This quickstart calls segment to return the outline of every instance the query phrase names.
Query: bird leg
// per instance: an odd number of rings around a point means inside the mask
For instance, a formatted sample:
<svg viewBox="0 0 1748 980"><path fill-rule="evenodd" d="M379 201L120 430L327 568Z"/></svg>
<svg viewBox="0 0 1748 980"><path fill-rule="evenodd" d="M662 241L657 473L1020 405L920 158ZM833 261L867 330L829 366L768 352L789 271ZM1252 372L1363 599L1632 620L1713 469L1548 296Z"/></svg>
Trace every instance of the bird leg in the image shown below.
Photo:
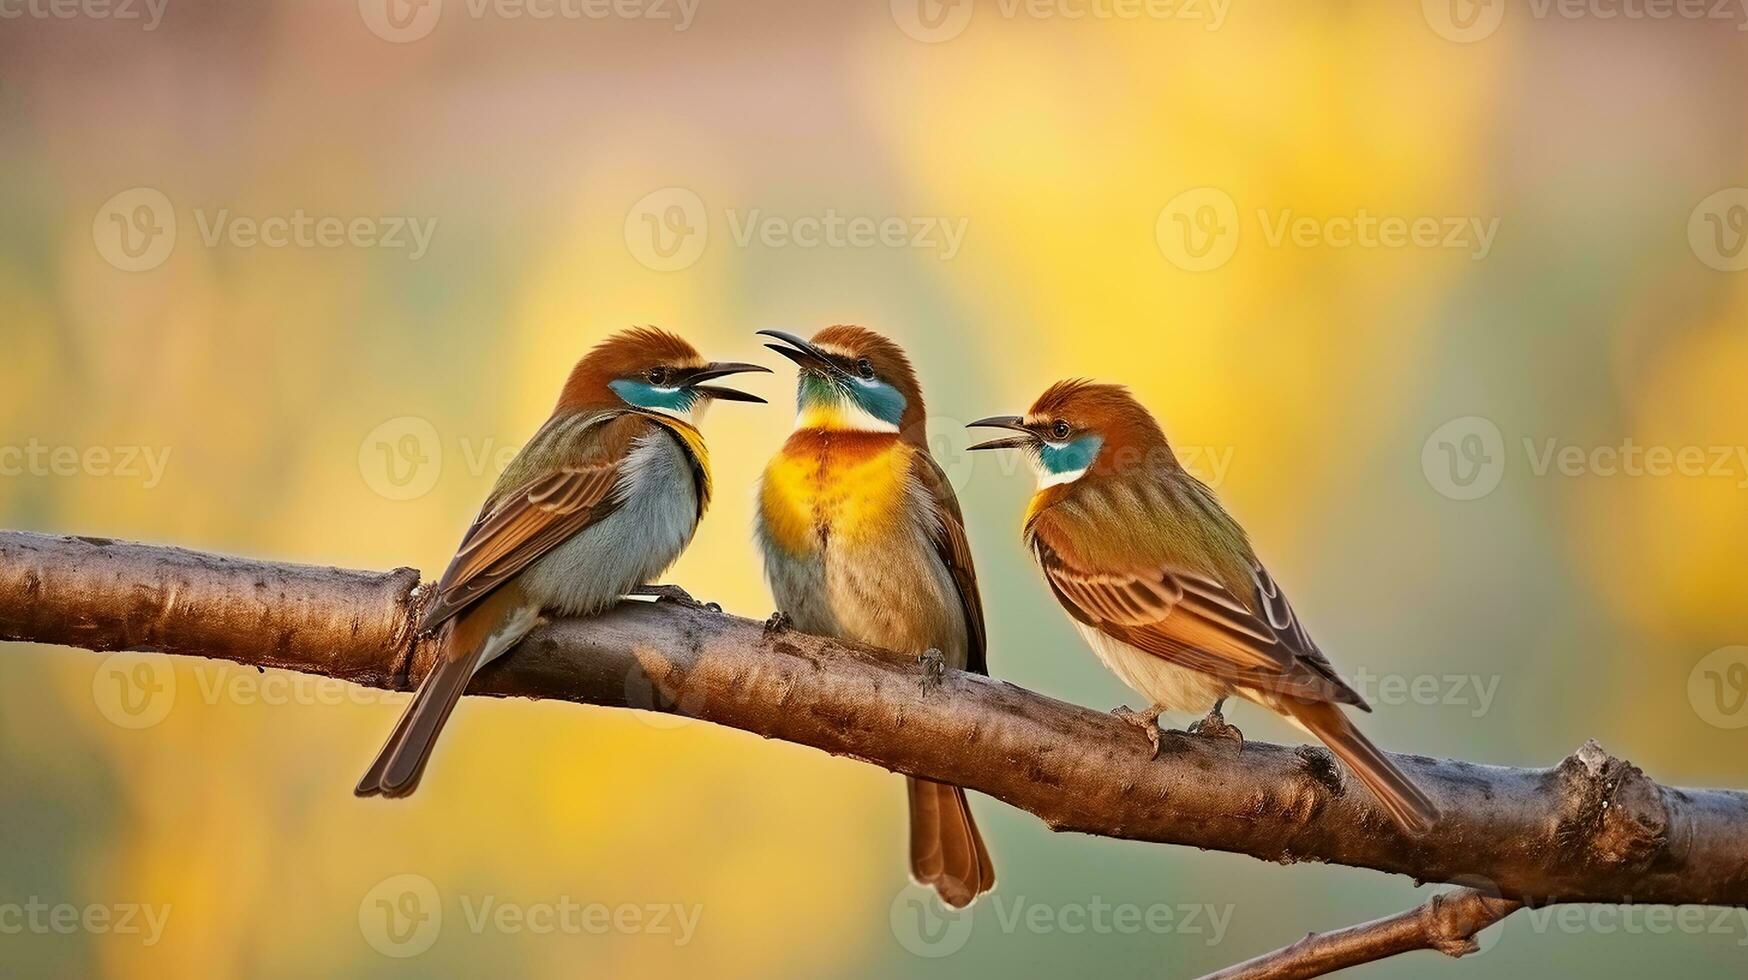
<svg viewBox="0 0 1748 980"><path fill-rule="evenodd" d="M1211 709L1206 717L1192 724L1188 729L1189 733L1204 737L1236 740L1241 749L1244 743L1244 735L1240 730L1225 720L1222 711L1225 698L1221 698Z"/></svg>
<svg viewBox="0 0 1748 980"><path fill-rule="evenodd" d="M779 610L772 613L764 623L764 635L769 636L782 632L790 628L792 621L790 616L786 612Z"/></svg>
<svg viewBox="0 0 1748 980"><path fill-rule="evenodd" d="M937 649L931 648L919 655L917 660L923 669L923 677L922 684L925 692L939 687L942 682L946 665L943 654Z"/></svg>
<svg viewBox="0 0 1748 980"><path fill-rule="evenodd" d="M637 597L653 597L659 602L672 602L695 608L701 608L717 612L721 611L720 605L713 602L701 602L680 586L671 584L645 584L630 590L626 595Z"/></svg>
<svg viewBox="0 0 1748 980"><path fill-rule="evenodd" d="M1119 719L1139 728L1147 739L1152 749L1151 758L1157 758L1161 748L1161 741L1158 718L1165 709L1160 705L1155 705L1145 711L1137 712L1123 705L1110 712Z"/></svg>

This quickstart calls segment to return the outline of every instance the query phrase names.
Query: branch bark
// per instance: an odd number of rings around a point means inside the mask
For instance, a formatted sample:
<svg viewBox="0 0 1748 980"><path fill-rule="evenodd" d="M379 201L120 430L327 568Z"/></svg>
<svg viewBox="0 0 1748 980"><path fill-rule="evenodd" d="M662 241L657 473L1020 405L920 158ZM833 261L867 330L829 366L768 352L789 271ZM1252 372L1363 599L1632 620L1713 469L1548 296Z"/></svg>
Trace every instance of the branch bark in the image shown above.
<svg viewBox="0 0 1748 980"><path fill-rule="evenodd" d="M554 699L675 712L872 763L894 771L968 787L1035 814L1054 829L1242 853L1273 862L1320 861L1410 876L1420 882L1488 883L1486 890L1514 901L1748 905L1748 792L1667 788L1591 743L1550 769L1519 769L1407 755L1397 760L1440 804L1445 817L1430 835L1406 838L1325 750L1166 733L1158 760L1128 724L1103 713L1066 704L996 680L949 670L939 677L907 657L789 631L770 633L751 620L670 604L626 603L601 618L548 623L474 680L470 694ZM0 638L109 650L158 651L322 674L378 688L410 690L430 667L437 651L412 632L427 596L411 568L378 573L267 562L110 540L0 532ZM335 778L345 780L348 761L335 760Z"/></svg>
<svg viewBox="0 0 1748 980"><path fill-rule="evenodd" d="M1521 903L1469 888L1434 895L1429 901L1405 912L1328 933L1312 933L1292 945L1207 975L1201 980L1301 980L1412 951L1431 949L1456 958L1477 951L1476 934L1522 907Z"/></svg>

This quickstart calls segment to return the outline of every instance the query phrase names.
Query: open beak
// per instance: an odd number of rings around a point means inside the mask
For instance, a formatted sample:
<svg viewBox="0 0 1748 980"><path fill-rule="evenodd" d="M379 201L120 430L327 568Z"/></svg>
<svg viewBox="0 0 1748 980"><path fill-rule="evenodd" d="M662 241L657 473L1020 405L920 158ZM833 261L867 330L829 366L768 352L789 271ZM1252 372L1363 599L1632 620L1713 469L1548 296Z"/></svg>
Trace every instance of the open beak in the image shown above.
<svg viewBox="0 0 1748 980"><path fill-rule="evenodd" d="M740 362L713 362L690 373L680 381L683 386L711 398L730 401L750 402L764 404L766 400L758 396L723 386L702 384L707 381L736 374L749 373L771 373L769 368L756 364Z"/></svg>
<svg viewBox="0 0 1748 980"><path fill-rule="evenodd" d="M968 450L1003 449L1029 448L1037 442L1037 438L1025 424L1024 419L1019 416L993 416L968 423L966 428L1002 428L1020 432L1024 435L995 439L969 446Z"/></svg>
<svg viewBox="0 0 1748 980"><path fill-rule="evenodd" d="M830 374L842 374L841 370L827 355L812 344L801 337L783 331L773 330L758 330L757 334L776 338L788 346L767 343L766 347L788 358L804 370L812 370Z"/></svg>

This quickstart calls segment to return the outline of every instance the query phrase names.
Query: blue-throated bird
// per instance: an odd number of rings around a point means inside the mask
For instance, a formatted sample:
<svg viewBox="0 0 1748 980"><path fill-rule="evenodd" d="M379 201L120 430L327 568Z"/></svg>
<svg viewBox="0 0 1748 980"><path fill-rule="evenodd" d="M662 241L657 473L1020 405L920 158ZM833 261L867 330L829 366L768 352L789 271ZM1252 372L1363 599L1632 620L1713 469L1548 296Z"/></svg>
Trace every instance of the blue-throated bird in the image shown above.
<svg viewBox="0 0 1748 980"><path fill-rule="evenodd" d="M1157 753L1160 711L1209 712L1209 722L1223 725L1219 706L1233 693L1274 710L1324 742L1358 776L1396 822L1411 833L1424 832L1438 816L1434 803L1394 763L1350 723L1341 705L1371 710L1312 641L1274 579L1254 555L1246 533L1219 503L1211 490L1181 467L1153 416L1124 387L1073 380L1051 386L1024 416L991 417L970 424L1019 432L970 448L1022 450L1032 459L1041 483L1025 515L1024 534L1053 594L1104 664L1153 705L1147 712L1123 714L1143 727Z"/></svg>
<svg viewBox="0 0 1748 980"><path fill-rule="evenodd" d="M714 399L762 402L757 396L705 382L733 374L769 369L753 364L705 362L690 344L673 334L649 327L618 332L588 353L573 368L550 417L505 468L440 581L419 632L441 631L441 655L356 789L357 796L406 796L417 787L437 736L475 672L516 645L549 612L570 617L598 614L629 594L684 595L671 587L648 585L684 551L712 496L708 456L693 417Z"/></svg>
<svg viewBox="0 0 1748 980"><path fill-rule="evenodd" d="M984 617L962 516L949 482L927 449L923 395L910 362L897 344L863 327L833 325L808 340L778 331L759 331L783 342L769 345L799 367L796 428L764 472L756 517L767 577L780 613L801 631L848 639L904 653L938 651L949 666L986 674ZM933 888L948 906L963 907L994 886L994 869L961 787L909 777L910 865L914 879Z"/></svg>

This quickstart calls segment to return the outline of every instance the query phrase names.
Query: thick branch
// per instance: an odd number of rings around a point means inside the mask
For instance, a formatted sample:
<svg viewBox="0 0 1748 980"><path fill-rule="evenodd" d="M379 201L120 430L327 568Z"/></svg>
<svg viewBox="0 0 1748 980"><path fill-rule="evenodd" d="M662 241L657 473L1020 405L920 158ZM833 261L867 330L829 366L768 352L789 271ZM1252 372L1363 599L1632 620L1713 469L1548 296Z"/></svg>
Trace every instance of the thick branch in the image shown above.
<svg viewBox="0 0 1748 980"><path fill-rule="evenodd" d="M964 785L1037 815L1055 829L1237 852L1276 862L1314 860L1407 875L1421 881L1487 882L1506 899L1748 905L1748 792L1664 788L1592 743L1551 769L1533 771L1401 755L1398 762L1440 803L1445 816L1432 834L1405 838L1324 750L1167 733L1158 761L1125 722L994 680L952 671L936 682L919 664L871 649L786 631L767 635L759 623L688 607L629 602L603 617L545 625L477 678L470 692L668 710L866 761L903 773ZM372 573L264 562L105 540L0 532L0 638L113 650L152 650L318 673L377 687L410 690L436 652L410 632L424 598L412 569Z"/></svg>
<svg viewBox="0 0 1748 980"><path fill-rule="evenodd" d="M1313 933L1284 948L1207 975L1201 980L1302 980L1408 952L1430 948L1456 958L1477 951L1476 934L1522 907L1521 903L1465 888L1433 896L1428 902L1404 912L1351 927L1322 934Z"/></svg>

